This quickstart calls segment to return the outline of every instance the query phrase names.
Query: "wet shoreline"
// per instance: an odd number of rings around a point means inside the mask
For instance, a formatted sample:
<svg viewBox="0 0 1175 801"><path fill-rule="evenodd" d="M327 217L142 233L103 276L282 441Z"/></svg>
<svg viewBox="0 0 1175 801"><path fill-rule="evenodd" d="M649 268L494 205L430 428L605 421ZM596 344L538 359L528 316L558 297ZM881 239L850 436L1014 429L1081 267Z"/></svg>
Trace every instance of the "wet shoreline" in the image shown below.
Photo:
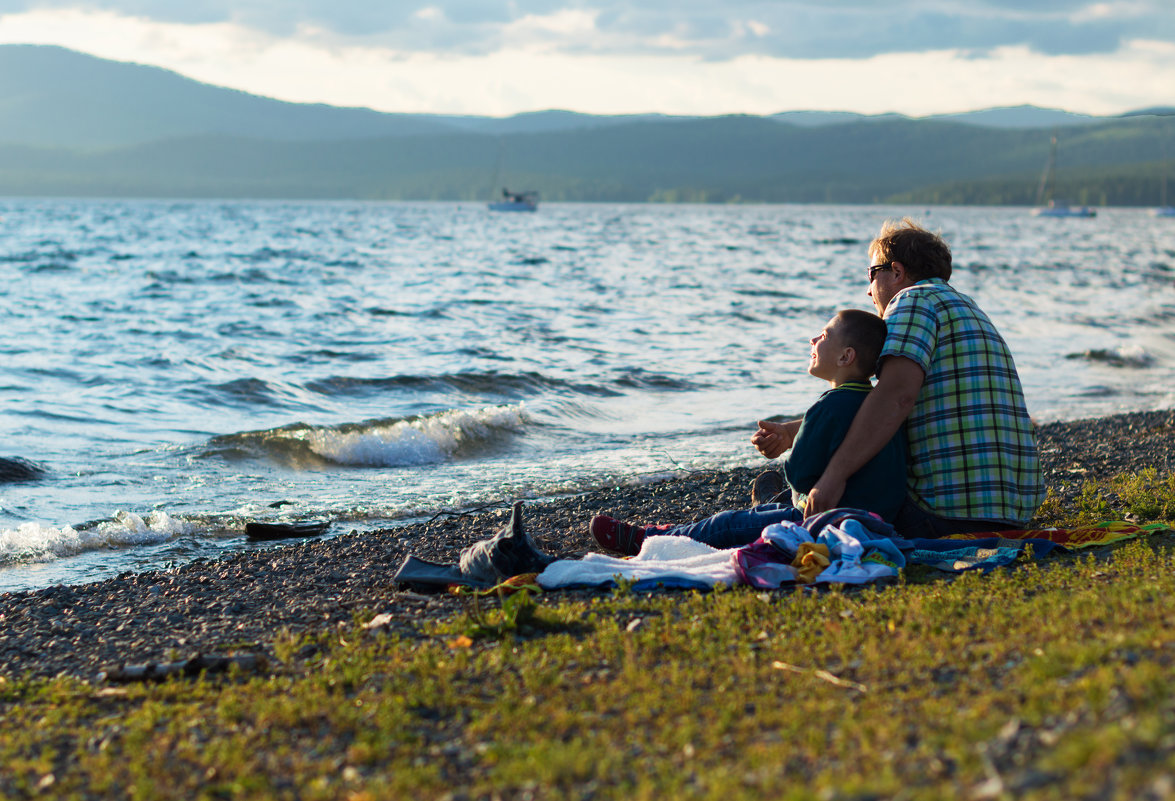
<svg viewBox="0 0 1175 801"><path fill-rule="evenodd" d="M294 635L351 626L356 618L388 611L393 631L416 637L422 621L452 614L464 608L468 600L450 595L429 596L396 590L390 579L407 554L436 561L455 561L462 548L491 534L507 520L511 498L503 498L496 508L462 513L440 512L428 521L382 530L293 543L269 549L238 552L216 560L197 560L169 570L122 574L106 581L0 595L0 675L10 677L68 674L91 680L105 665L159 662L200 654L250 652L272 656L274 639L285 630ZM605 513L638 522L688 522L727 508L747 506L753 469L699 472L656 483L606 488L574 496L528 502L524 508L526 526L542 549L561 558L575 558L595 548L586 529L592 514ZM1065 503L1077 497L1084 482L1154 467L1162 477L1175 472L1175 410L1114 415L1097 419L1044 424L1038 431L1046 484Z"/></svg>

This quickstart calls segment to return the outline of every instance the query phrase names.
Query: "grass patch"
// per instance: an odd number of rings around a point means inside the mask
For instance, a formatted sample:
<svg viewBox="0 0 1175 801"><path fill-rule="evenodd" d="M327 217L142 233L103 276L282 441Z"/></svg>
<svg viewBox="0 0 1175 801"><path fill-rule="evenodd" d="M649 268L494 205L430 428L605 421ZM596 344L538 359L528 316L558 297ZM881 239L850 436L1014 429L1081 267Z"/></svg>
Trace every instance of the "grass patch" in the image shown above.
<svg viewBox="0 0 1175 801"><path fill-rule="evenodd" d="M69 679L0 681L0 797L259 799L507 798L582 799L1145 798L1171 794L1175 756L1175 553L1157 542L1137 539L1104 556L1061 557L983 576L923 577L880 590L766 593L746 590L638 595L624 590L575 602L557 595L471 601L466 614L429 625L422 639L362 628L363 614L350 629L275 640L279 664L271 676L237 674L109 689ZM1141 475L1081 497L1088 507L1064 512L1073 524L1102 500L1165 512L1159 479Z"/></svg>
<svg viewBox="0 0 1175 801"><path fill-rule="evenodd" d="M1087 481L1083 483L1074 503L1067 507L1051 489L1038 512L1036 522L1043 526L1076 526L1089 525L1109 519L1124 519L1136 522L1175 521L1175 473L1161 478L1154 468L1147 468L1137 473L1121 474L1105 482Z"/></svg>

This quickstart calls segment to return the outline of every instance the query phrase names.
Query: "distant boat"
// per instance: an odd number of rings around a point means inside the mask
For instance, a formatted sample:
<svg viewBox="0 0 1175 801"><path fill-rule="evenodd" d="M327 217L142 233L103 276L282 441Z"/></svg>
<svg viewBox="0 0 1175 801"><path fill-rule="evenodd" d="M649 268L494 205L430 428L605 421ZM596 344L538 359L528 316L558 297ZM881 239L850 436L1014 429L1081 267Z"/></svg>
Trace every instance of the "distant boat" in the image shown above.
<svg viewBox="0 0 1175 801"><path fill-rule="evenodd" d="M491 200L488 207L490 211L499 212L537 212L539 195L537 191L530 190L519 192L513 192L503 187L500 200ZM489 186L494 187L500 186L499 181L504 172L504 165L506 149L506 139L499 136L497 157L494 169L493 181Z"/></svg>
<svg viewBox="0 0 1175 801"><path fill-rule="evenodd" d="M1096 210L1087 206L1071 206L1066 202L1053 199L1056 167L1057 138L1055 134L1051 138L1049 159L1041 180L1037 195L1037 207L1033 212L1034 216L1045 217L1075 217L1088 218L1096 216Z"/></svg>
<svg viewBox="0 0 1175 801"><path fill-rule="evenodd" d="M489 206L490 211L507 212L533 212L537 210L539 196L536 191L511 192L504 188L502 192L502 200L491 202Z"/></svg>
<svg viewBox="0 0 1175 801"><path fill-rule="evenodd" d="M1158 208L1152 209L1152 215L1158 217L1175 217L1175 207L1169 205L1167 192L1168 184L1168 175L1169 169L1167 161L1166 140L1167 129L1164 125L1160 138L1163 172L1160 185L1160 203Z"/></svg>
<svg viewBox="0 0 1175 801"><path fill-rule="evenodd" d="M1067 203L1049 200L1047 205L1034 209L1033 214L1040 217L1081 217L1088 218L1095 217L1097 213L1095 209L1085 206L1080 206L1074 207L1067 204Z"/></svg>

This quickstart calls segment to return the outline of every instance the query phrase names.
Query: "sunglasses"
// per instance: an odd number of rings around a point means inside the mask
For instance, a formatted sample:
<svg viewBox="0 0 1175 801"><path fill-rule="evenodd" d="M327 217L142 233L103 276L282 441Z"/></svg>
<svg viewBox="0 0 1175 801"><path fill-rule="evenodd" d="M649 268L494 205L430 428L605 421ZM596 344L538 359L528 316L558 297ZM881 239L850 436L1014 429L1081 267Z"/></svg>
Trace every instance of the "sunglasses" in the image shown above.
<svg viewBox="0 0 1175 801"><path fill-rule="evenodd" d="M892 269L892 262L881 264L873 265L868 268L868 272L869 282L872 283L875 279L877 273L883 271L887 271Z"/></svg>

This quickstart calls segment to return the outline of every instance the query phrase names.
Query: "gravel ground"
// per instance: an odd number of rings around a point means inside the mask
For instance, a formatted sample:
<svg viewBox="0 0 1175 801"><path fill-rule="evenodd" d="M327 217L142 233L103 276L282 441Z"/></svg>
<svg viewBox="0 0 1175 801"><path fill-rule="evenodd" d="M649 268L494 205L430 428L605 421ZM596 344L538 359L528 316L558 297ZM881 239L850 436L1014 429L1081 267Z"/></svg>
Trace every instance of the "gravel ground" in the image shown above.
<svg viewBox="0 0 1175 801"><path fill-rule="evenodd" d="M171 570L121 576L98 583L0 595L0 676L72 675L92 680L104 666L168 661L196 654L258 653L271 656L274 635L286 629L295 634L351 625L357 615L390 612L394 629L415 637L421 620L445 617L465 608L469 600L451 595L424 595L396 590L390 579L406 555L453 563L462 548L493 533L509 518L509 498L499 508L460 514L442 512L429 521L359 535L352 534L235 554L215 561L199 560ZM577 496L530 502L524 507L527 528L541 548L562 558L575 558L594 548L586 529L591 516L601 512L639 522L688 522L724 509L748 506L753 470L703 472L658 483L604 489ZM1117 415L1093 420L1045 424L1038 432L1046 482L1062 499L1074 498L1083 482L1149 467L1169 476L1175 463L1175 411Z"/></svg>

